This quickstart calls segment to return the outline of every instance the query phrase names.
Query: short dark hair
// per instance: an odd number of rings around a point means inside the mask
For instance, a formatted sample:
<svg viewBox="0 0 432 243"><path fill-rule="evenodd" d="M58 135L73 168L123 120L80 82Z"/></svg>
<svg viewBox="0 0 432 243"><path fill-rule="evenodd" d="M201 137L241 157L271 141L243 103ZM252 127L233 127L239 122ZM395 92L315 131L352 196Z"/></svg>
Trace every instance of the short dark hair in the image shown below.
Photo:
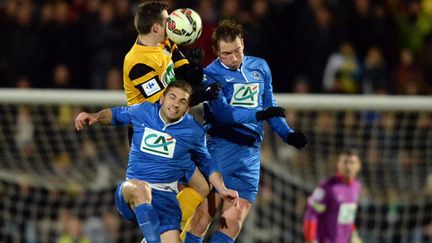
<svg viewBox="0 0 432 243"><path fill-rule="evenodd" d="M229 19L226 19L221 21L215 29L212 35L212 44L218 51L219 49L219 41L222 40L226 42L233 42L237 37L242 38L243 38L243 27L239 24L233 20Z"/></svg>
<svg viewBox="0 0 432 243"><path fill-rule="evenodd" d="M167 86L163 93L165 95L168 93L171 88L178 88L186 92L190 95L191 95L193 91L192 86L187 82L183 80L175 80ZM190 96L189 97L189 103L190 101Z"/></svg>
<svg viewBox="0 0 432 243"><path fill-rule="evenodd" d="M357 153L356 149L352 148L347 148L343 149L340 153L341 155L345 155L349 156L356 155L358 156L358 151Z"/></svg>
<svg viewBox="0 0 432 243"><path fill-rule="evenodd" d="M150 33L153 24L158 23L162 24L163 22L162 14L161 14L164 10L168 10L168 4L164 2L158 1L149 1L141 4L137 6L136 13L134 22L136 30L140 34L146 34Z"/></svg>
<svg viewBox="0 0 432 243"><path fill-rule="evenodd" d="M347 157L353 156L357 156L359 159L361 163L361 159L358 151L356 148L347 148L343 149L340 153L340 156L349 156Z"/></svg>

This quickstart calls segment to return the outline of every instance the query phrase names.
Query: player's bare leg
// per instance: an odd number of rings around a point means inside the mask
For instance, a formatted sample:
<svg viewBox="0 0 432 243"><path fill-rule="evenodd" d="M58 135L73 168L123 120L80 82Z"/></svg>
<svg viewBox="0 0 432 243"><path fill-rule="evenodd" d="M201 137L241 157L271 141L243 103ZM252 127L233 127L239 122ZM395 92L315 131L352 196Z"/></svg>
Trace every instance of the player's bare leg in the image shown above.
<svg viewBox="0 0 432 243"><path fill-rule="evenodd" d="M185 242L188 242L188 237L197 237L203 239L215 215L220 204L223 202L221 219L218 232L213 236L212 240L216 237L220 237L220 235L225 235L222 237L228 237L232 242L237 237L241 230L243 223L247 216L251 208L251 204L248 200L240 198L237 203L232 203L221 200L217 193L211 193L207 199L198 207L194 215L193 215L189 229L189 233Z"/></svg>
<svg viewBox="0 0 432 243"><path fill-rule="evenodd" d="M223 202L223 205L221 219L219 225L219 231L230 237L232 240L236 239L242 228L244 222L251 209L251 204L247 199L240 198L238 204L234 204L226 201Z"/></svg>
<svg viewBox="0 0 432 243"><path fill-rule="evenodd" d="M124 182L122 186L122 194L124 199L131 207L134 211L142 233L145 237L145 240L149 243L155 243L160 242L159 227L159 220L157 215L151 203L152 199L151 188L147 182L138 180L130 180Z"/></svg>
<svg viewBox="0 0 432 243"><path fill-rule="evenodd" d="M198 194L204 198L205 198L209 195L210 191L210 186L209 184L202 173L200 171L198 168L196 168L194 173L191 178L188 184L188 186L194 189Z"/></svg>
<svg viewBox="0 0 432 243"><path fill-rule="evenodd" d="M184 242L196 242L190 239L192 238L201 238L201 242L205 235L220 205L222 200L220 198L215 192L211 192L204 202L199 205L191 219L189 228L188 233Z"/></svg>
<svg viewBox="0 0 432 243"><path fill-rule="evenodd" d="M178 230L170 230L161 234L161 239L162 243L180 243L180 234Z"/></svg>
<svg viewBox="0 0 432 243"><path fill-rule="evenodd" d="M137 206L144 203L151 203L152 198L151 191L152 190L150 186L147 182L133 179L128 181L124 182L122 189L122 194L125 200L131 207L133 210Z"/></svg>
<svg viewBox="0 0 432 243"><path fill-rule="evenodd" d="M182 213L181 227L184 228L187 221L193 214L198 205L201 204L208 195L210 191L210 187L208 183L202 173L196 168L194 173L191 178L188 184L189 187L184 188L177 196Z"/></svg>

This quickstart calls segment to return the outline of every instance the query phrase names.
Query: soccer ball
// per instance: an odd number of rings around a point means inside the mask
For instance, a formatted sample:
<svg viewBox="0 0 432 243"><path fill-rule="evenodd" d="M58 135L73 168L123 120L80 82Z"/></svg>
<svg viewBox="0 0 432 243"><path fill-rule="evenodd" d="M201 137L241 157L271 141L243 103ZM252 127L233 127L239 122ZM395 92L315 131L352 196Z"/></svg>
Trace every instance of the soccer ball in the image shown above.
<svg viewBox="0 0 432 243"><path fill-rule="evenodd" d="M200 17L198 13L193 10L189 8L184 8L180 9L175 9L169 16L166 27L167 37L174 42L179 45L189 45L193 43L200 37L202 30L202 22Z"/></svg>

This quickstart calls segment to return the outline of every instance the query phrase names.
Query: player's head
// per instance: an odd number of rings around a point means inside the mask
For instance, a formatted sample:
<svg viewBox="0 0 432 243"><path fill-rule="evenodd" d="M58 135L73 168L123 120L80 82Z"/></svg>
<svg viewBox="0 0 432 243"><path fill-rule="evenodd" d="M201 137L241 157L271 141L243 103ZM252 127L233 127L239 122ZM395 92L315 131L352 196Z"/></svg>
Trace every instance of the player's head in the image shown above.
<svg viewBox="0 0 432 243"><path fill-rule="evenodd" d="M244 54L243 53L244 49L243 34L243 29L241 25L231 20L222 20L219 24L215 29L212 35L212 40L213 48L216 54L219 58L222 63L227 66L231 69L238 69L241 65L243 61Z"/></svg>
<svg viewBox="0 0 432 243"><path fill-rule="evenodd" d="M161 115L163 119L167 122L171 123L176 121L183 117L185 113L189 110L189 105L190 97L192 93L192 88L190 84L185 81L181 80L176 80L167 86L163 93L162 97L160 98L161 110Z"/></svg>
<svg viewBox="0 0 432 243"><path fill-rule="evenodd" d="M141 4L137 6L134 22L135 27L138 33L142 35L153 33L160 37L162 42L165 38L166 40L166 35L165 26L169 15L167 11L168 6L165 2L155 1L149 1Z"/></svg>
<svg viewBox="0 0 432 243"><path fill-rule="evenodd" d="M348 150L341 153L338 158L337 165L337 170L339 174L342 174L345 178L350 179L354 179L360 171L361 167L361 162L359 157L357 153L353 151L349 150Z"/></svg>

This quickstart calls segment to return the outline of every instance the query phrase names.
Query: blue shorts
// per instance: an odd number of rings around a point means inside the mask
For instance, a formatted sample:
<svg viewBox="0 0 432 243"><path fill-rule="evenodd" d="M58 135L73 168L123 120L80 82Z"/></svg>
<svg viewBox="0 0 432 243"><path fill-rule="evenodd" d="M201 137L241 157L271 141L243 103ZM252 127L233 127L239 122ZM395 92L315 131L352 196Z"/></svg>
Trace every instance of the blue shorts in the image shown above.
<svg viewBox="0 0 432 243"><path fill-rule="evenodd" d="M168 192L152 189L152 205L155 210L160 222L160 228L159 230L160 234L170 230L181 230L180 225L182 215L175 192ZM117 210L125 219L131 221L136 222L135 213L131 209L124 199L121 191L124 183L124 181L119 184L115 193L115 202Z"/></svg>
<svg viewBox="0 0 432 243"><path fill-rule="evenodd" d="M260 145L256 144L253 146L244 146L233 143L221 138L212 137L208 139L207 147L210 153L215 162L219 163L219 167L226 187L230 189L237 190L239 194L239 197L248 200L251 204L255 201L258 190L260 171Z"/></svg>

